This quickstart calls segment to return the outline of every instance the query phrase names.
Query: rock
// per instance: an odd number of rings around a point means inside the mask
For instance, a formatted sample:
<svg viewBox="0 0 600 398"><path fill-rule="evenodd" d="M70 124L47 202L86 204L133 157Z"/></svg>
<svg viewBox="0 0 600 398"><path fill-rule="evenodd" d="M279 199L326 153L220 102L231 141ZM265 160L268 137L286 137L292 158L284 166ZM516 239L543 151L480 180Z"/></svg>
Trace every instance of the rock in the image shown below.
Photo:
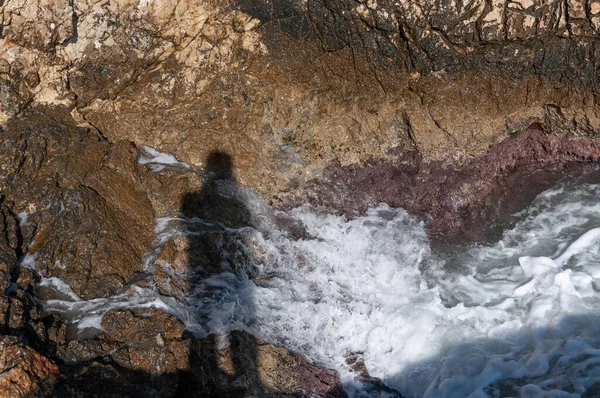
<svg viewBox="0 0 600 398"><path fill-rule="evenodd" d="M35 347L39 347L47 342L47 337L46 326L44 322L51 318L44 319L41 308L31 295L32 289L23 290L17 283L11 282L8 288L0 294L0 331L4 334L16 335L28 340L31 345Z"/></svg>
<svg viewBox="0 0 600 398"><path fill-rule="evenodd" d="M430 235L441 240L470 230L474 241L486 234L475 227L481 217L496 218L489 204L517 191L520 203L544 186L569 173L573 165L598 159L600 152L600 115L598 111L600 6L597 1L476 0L470 3L443 1L248 0L199 2L193 1L4 0L0 2L0 201L0 332L27 340L32 348L20 347L32 356L34 348L58 361L65 370L57 392L75 396L136 395L247 396L344 396L338 376L240 331L231 334L228 345L211 337L199 342L186 334L182 322L157 309L113 310L103 318L103 329L74 338L74 325L63 324L57 316L44 316L33 298L95 299L125 292L136 281L154 282L160 293L183 301L196 279L224 270L255 278L256 267L238 228L256 225L243 199L231 194L237 184L254 189L271 207L286 208L308 202L328 211L355 216L381 200L428 218ZM178 236L155 243L155 218L180 216L204 219L204 225L179 226ZM148 146L174 155L180 163L156 171L137 162ZM296 240L308 236L304 227L282 216L272 221ZM68 286L63 293L35 287L39 278L58 278ZM518 191L519 182L541 168L549 170L524 192ZM43 379L30 372L34 384ZM39 393L22 389L11 393Z"/></svg>
<svg viewBox="0 0 600 398"><path fill-rule="evenodd" d="M53 396L52 391L59 374L59 369L52 361L18 342L17 338L6 336L0 336L0 369L0 395L8 397L48 397Z"/></svg>
<svg viewBox="0 0 600 398"><path fill-rule="evenodd" d="M10 138L5 141L2 156L4 162L2 178L9 182L2 190L7 199L12 201L15 209L28 214L28 224L23 229L23 247L35 260L36 267L44 276L60 278L70 286L74 293L83 298L102 297L113 294L122 287L133 274L141 270L143 255L151 248L153 237L154 211L138 179L135 148L127 143L110 144L98 137L93 130L80 128L67 118L65 123L51 119L47 115L35 112L14 120L6 126L5 134Z"/></svg>
<svg viewBox="0 0 600 398"><path fill-rule="evenodd" d="M381 379L371 376L370 375L364 361L363 353L358 352L350 354L346 358L346 363L352 370L356 374L355 379L358 383L362 384L362 391L373 394L373 396L380 396L402 398L402 395L396 390L385 385Z"/></svg>
<svg viewBox="0 0 600 398"><path fill-rule="evenodd" d="M212 335L196 344L191 359L191 370L202 383L206 394L210 396L245 396L249 395L269 397L285 396L300 397L347 397L335 372L312 365L298 355L276 346L268 344L245 332L233 331L226 337L218 337Z"/></svg>
<svg viewBox="0 0 600 398"><path fill-rule="evenodd" d="M182 336L184 328L183 324L173 316L162 311L151 308L143 309L126 310L110 312L103 316L102 325L104 330L97 333L93 338L68 340L57 347L57 356L66 363L72 365L93 360L110 359L118 366L149 375L156 376L166 373L175 373L179 370L187 368L188 346L189 342Z"/></svg>
<svg viewBox="0 0 600 398"><path fill-rule="evenodd" d="M39 253L40 269L44 270L45 275L62 278L78 296L86 298L108 296L117 292L135 272L141 271L142 257L152 244L151 227L153 223L151 217L145 228L102 196L94 189L78 187L65 192L64 203L65 210L36 237L36 245L31 248ZM144 201L138 202L143 206Z"/></svg>
<svg viewBox="0 0 600 398"><path fill-rule="evenodd" d="M532 124L529 128L491 148L486 155L470 159L458 165L442 163L426 163L419 153L400 150L391 161L374 160L363 166L333 166L326 171L324 179L314 181L312 187L296 198L282 200L290 207L307 202L327 211L336 211L355 216L369 207L384 202L392 206L404 208L418 215L431 217L428 226L430 237L446 242L473 241L489 241L497 238L504 228L510 227L505 222L511 219L510 215L522 209L538 194L562 178L589 169L584 166L591 163L600 153L600 144L592 138L551 135L541 124ZM521 182L534 173L536 177L525 190ZM507 208L498 208L497 204L501 196ZM516 196L522 201L512 200L511 196ZM490 227L486 230L486 225L496 225L495 229ZM492 209L494 213L486 214L487 209ZM574 167L580 163L584 169Z"/></svg>
<svg viewBox="0 0 600 398"><path fill-rule="evenodd" d="M474 156L480 156L512 132L523 130L534 121L543 122L555 133L593 136L600 125L595 103L598 15L576 1L567 8L557 0L542 5L529 1L477 1L468 4L389 1L351 4L344 1L248 1L203 3L163 1L149 3L130 1L99 3L90 0L58 1L40 8L38 0L10 0L3 4L2 41L0 100L3 122L33 106L67 107L82 126L94 127L111 142L128 141L169 152L199 169L205 169L208 155L216 150L230 153L238 182L259 190L267 200L284 191L299 190L331 165L354 166L373 160L388 161L393 148L418 151L425 163L438 162L458 164ZM151 191L150 198L157 210L164 205Z"/></svg>
<svg viewBox="0 0 600 398"><path fill-rule="evenodd" d="M17 259L17 254L16 250L18 245L18 239L15 225L16 223L10 211L6 205L3 205L2 211L0 213L0 224L1 228L0 239L0 292L5 292L8 288L13 278L12 277L16 269Z"/></svg>
<svg viewBox="0 0 600 398"><path fill-rule="evenodd" d="M165 340L181 339L184 331L184 325L175 317L162 311L151 308L146 309L138 309L130 311L116 311L110 312L103 317L102 326L106 334L113 340L137 344L141 344L154 341L159 345L163 345Z"/></svg>
<svg viewBox="0 0 600 398"><path fill-rule="evenodd" d="M69 396L81 397L90 396L122 396L124 391L130 396L142 396L155 395L167 397L175 396L182 373L187 372L190 340L182 335L184 328L183 324L173 316L162 311L151 308L129 310L122 310L110 312L103 317L102 324L103 330L92 337L75 339L65 338L57 340L56 353L57 357L72 370L64 374L58 388L68 392Z"/></svg>
<svg viewBox="0 0 600 398"><path fill-rule="evenodd" d="M150 378L147 374L130 371L110 364L98 362L94 362L81 368L72 374L67 375L66 381L58 386L57 390L70 397L84 398L91 397L105 398L110 397L118 398L123 396L141 398L152 396L169 397L177 396L177 378L173 378L166 375L162 377Z"/></svg>
<svg viewBox="0 0 600 398"><path fill-rule="evenodd" d="M142 396L152 391L162 396L175 396L176 392L192 396L244 396L251 394L268 397L285 396L346 397L336 372L308 364L301 356L291 353L285 349L268 344L244 332L233 332L228 336L229 345L219 344L214 334L203 340L193 339L183 334L184 325L173 316L159 310L148 308L144 309L113 311L105 315L102 322L103 331L93 338L59 343L57 354L63 363L72 366L82 363L89 364L75 372L66 374L60 386L75 396L104 393L111 395L118 391L130 391L133 396ZM103 379L102 384L84 382L94 375Z"/></svg>
<svg viewBox="0 0 600 398"><path fill-rule="evenodd" d="M188 238L183 236L177 236L167 241L157 258L153 278L162 295L176 297L182 301L185 294L189 293L190 286L189 279L191 275L188 272L188 255L189 251Z"/></svg>
<svg viewBox="0 0 600 398"><path fill-rule="evenodd" d="M36 278L30 270L18 267L18 256L21 252L20 242L21 238L17 222L10 207L4 202L0 208L0 334L5 335L15 335L30 341L32 345L39 346L45 343L47 338L41 309L32 296Z"/></svg>
<svg viewBox="0 0 600 398"><path fill-rule="evenodd" d="M142 257L152 248L155 215L152 203L159 203L158 195L151 201L147 194L147 187L168 190L169 183L153 176L142 166L137 166L137 150L127 142L112 143L105 140L94 129L80 127L63 111L38 109L11 120L6 126L7 140L3 145L2 193L11 206L3 208L4 231L0 236L0 247L5 253L5 283L10 294L2 297L3 322L8 332L30 337L35 345L58 360L66 369L55 389L76 396L94 395L93 387L107 393L127 390L134 394L146 395L153 391L165 396L172 396L180 390L200 391L200 396L219 390L234 395L241 391L278 396L345 396L336 374L305 362L300 356L262 342L256 344L253 337L235 333L232 339L236 352L245 352L243 360L260 371L255 375L246 373L242 384L222 384L229 376L218 374L212 380L208 361L198 367L190 364L198 349L209 350L210 340L199 342L184 334L184 325L172 315L152 308L112 311L104 315L101 330L74 338L71 327L52 317L43 318L31 295L38 276L60 278L81 298L102 297L117 293L143 265ZM184 270L194 258L196 270L204 275L219 271L226 256L234 267L239 262L227 252L249 262L242 241L226 229L212 228L207 224L210 231L202 242L182 237L168 241L158 257L155 277L161 290L182 299L187 290ZM233 228L252 223L250 212L236 196L223 196L227 181L212 179L202 184L198 193L182 195L177 205L187 217L194 217L201 213L209 223L218 221ZM166 266L176 271L171 274L182 280L180 287L165 278ZM32 269L16 268L18 251L28 256L24 260ZM87 378L102 374L102 384L82 382ZM182 177L183 187L194 186L194 177ZM232 352L226 350L218 355L231 359ZM190 245L194 247L197 258L190 254ZM21 222L11 222L19 212ZM48 116L52 113L62 115L62 119ZM39 291L45 299L53 294ZM256 358L250 357L256 345Z"/></svg>

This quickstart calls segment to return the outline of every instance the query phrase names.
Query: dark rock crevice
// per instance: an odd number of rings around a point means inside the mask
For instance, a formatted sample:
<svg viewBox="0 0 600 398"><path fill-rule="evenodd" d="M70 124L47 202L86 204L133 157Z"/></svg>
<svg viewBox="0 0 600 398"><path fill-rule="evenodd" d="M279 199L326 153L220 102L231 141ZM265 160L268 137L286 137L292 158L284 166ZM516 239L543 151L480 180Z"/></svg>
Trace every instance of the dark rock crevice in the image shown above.
<svg viewBox="0 0 600 398"><path fill-rule="evenodd" d="M600 16L581 13L579 9L573 16L565 2L557 1L545 6L533 4L525 10L515 9L514 3L504 2L496 21L494 14L498 5L483 0L467 5L442 2L431 8L407 2L378 1L368 3L338 0L311 0L307 3L285 0L255 2L237 1L239 9L260 20L265 36L276 36L278 30L300 40L317 41L325 52L351 48L366 55L377 63L377 69L393 68L400 71L426 73L443 70L449 73L483 71L491 73L495 70L507 73L514 78L522 78L529 74L538 74L553 79L565 79L576 84L598 84L595 72L598 63L595 55L598 42L593 32ZM554 19L546 21L543 15L550 15Z"/></svg>

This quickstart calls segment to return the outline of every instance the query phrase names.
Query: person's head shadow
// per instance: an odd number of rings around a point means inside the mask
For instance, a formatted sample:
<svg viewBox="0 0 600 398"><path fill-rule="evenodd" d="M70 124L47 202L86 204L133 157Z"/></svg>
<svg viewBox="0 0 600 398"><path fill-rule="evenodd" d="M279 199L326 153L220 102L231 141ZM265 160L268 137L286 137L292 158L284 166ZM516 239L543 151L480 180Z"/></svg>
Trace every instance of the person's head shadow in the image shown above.
<svg viewBox="0 0 600 398"><path fill-rule="evenodd" d="M189 192L183 196L181 204L181 214L185 221L187 241L188 286L190 301L190 308L194 308L195 302L213 302L208 320L221 317L219 305L214 305L214 297L235 293L230 286L212 287L206 281L212 278L218 278L220 274L235 275L236 279L242 281L252 277L254 266L248 247L244 244L242 231L247 227L252 227L252 215L235 180L232 157L225 152L214 151L207 157L202 189L197 192ZM230 335L229 360L223 360L223 351L217 348L218 337L212 335L205 339L198 349L193 351L190 358L190 370L194 374L194 367L199 367L200 374L208 372L214 382L207 386L201 396L230 396L233 391L230 386L238 386L240 396L261 393L257 368L258 352L258 344L253 335L234 333ZM244 309L247 321L252 321L254 310L252 299L246 291L236 299ZM206 322L197 314L196 322ZM228 370L227 361L230 365Z"/></svg>
<svg viewBox="0 0 600 398"><path fill-rule="evenodd" d="M251 214L243 200L238 195L236 182L233 172L233 164L231 156L225 152L215 151L208 156L206 163L202 191L185 194L182 200L181 211L184 217L189 219L199 218L209 223L219 224L227 228L239 228L251 225Z"/></svg>
<svg viewBox="0 0 600 398"><path fill-rule="evenodd" d="M220 180L228 180L235 181L233 174L233 162L232 158L228 153L219 151L212 151L207 158L205 170L205 174L212 174L213 178Z"/></svg>

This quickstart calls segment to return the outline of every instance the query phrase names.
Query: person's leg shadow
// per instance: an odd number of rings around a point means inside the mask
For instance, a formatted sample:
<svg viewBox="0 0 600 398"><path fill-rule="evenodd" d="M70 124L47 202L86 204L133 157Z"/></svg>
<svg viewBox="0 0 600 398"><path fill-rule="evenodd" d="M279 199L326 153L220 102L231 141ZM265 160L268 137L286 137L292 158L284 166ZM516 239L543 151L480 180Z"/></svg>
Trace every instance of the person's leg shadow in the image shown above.
<svg viewBox="0 0 600 398"><path fill-rule="evenodd" d="M231 155L223 152L212 152L207 158L204 183L201 191L188 193L183 197L181 205L181 214L186 219L187 233L188 286L192 305L194 300L201 306L203 300L218 302L220 297L231 293L231 286L247 284L254 271L254 264L246 246L241 240L241 229L252 226L252 214L238 193L233 171ZM202 341L190 353L190 371L201 381L202 391L181 391L181 396L217 396L228 397L254 395L260 396L263 391L257 370L258 352L256 339L251 334L234 332L229 335L229 349L225 348L221 336L211 335ZM247 324L253 321L254 315L253 299L248 294L248 289L243 289L245 293L238 296L236 305L241 305ZM222 309L213 305L216 309L205 319L198 315L198 322L208 322L232 310L223 308L223 314L217 313ZM219 280L223 274L232 281L226 287L210 281Z"/></svg>

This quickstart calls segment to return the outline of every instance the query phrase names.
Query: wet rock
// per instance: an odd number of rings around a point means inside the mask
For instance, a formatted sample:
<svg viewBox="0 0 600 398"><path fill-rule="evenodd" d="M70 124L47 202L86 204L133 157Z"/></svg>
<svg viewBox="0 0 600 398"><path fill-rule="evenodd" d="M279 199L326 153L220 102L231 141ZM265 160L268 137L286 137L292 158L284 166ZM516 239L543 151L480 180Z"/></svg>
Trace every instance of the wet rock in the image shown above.
<svg viewBox="0 0 600 398"><path fill-rule="evenodd" d="M176 373L179 369L187 369L188 346L190 342L183 337L184 325L177 318L160 310L152 308L115 311L107 313L102 320L102 331L97 331L96 337L85 339L71 339L57 347L57 355L63 362L72 365L93 360L103 360L110 359L114 364L124 368L150 375L157 376L163 373Z"/></svg>
<svg viewBox="0 0 600 398"><path fill-rule="evenodd" d="M170 397L175 396L180 382L180 372L186 372L189 342L185 340L169 340L162 337L160 333L151 336L147 339L137 337L122 330L120 336L113 337L102 333L93 338L78 340L65 340L57 344L56 356L65 366L60 383L57 387L57 391L66 391L69 396L81 397L94 396L122 396L124 391L130 396L142 397L151 395ZM136 325L136 331L151 332ZM135 324L129 323L124 326L135 326ZM131 342L127 339L136 340L136 342Z"/></svg>
<svg viewBox="0 0 600 398"><path fill-rule="evenodd" d="M577 172L575 165L589 165L600 153L600 144L593 138L550 134L548 129L539 124L532 124L529 128L492 147L486 155L455 164L448 164L440 162L427 162L416 152L398 151L393 161L372 161L363 166L338 166L329 168L322 181L317 181L296 200L291 201L291 206L308 201L327 211L339 211L352 217L381 201L426 217L431 236L442 241L487 241L509 226L499 221L510 219L509 213L518 211L538 194L561 178ZM506 199L508 208L502 209L497 206L498 200L516 195L520 196L521 201ZM525 187L522 182L536 178ZM499 215L503 210L506 217Z"/></svg>
<svg viewBox="0 0 600 398"><path fill-rule="evenodd" d="M40 347L47 342L47 334L44 316L40 307L31 294L31 289L27 290L22 290L16 283L12 282L7 290L0 294L0 330L7 334L19 336L26 340L35 347Z"/></svg>
<svg viewBox="0 0 600 398"><path fill-rule="evenodd" d="M309 364L300 356L285 349L268 344L244 332L234 331L227 337L210 336L202 341L184 335L184 325L173 316L160 310L149 308L107 312L102 321L102 331L93 338L65 341L57 346L57 354L61 361L73 369L65 375L60 387L77 397L104 393L111 397L119 391L128 391L135 396L142 396L151 392L166 397L182 394L195 397L224 396L228 397L254 395L269 397L288 396L345 397L339 378L335 372ZM85 380L94 375L103 379L102 383L95 381L86 384Z"/></svg>
<svg viewBox="0 0 600 398"><path fill-rule="evenodd" d="M8 335L14 335L30 341L30 343L38 347L46 342L47 337L41 309L32 296L33 290L36 280L31 270L23 269L18 266L18 256L21 252L21 238L18 224L10 208L5 202L0 208L0 333Z"/></svg>
<svg viewBox="0 0 600 398"><path fill-rule="evenodd" d="M16 250L18 245L18 239L16 231L16 222L5 205L0 213L0 224L1 228L0 239L0 292L6 292L13 278L12 277L16 270L17 258L17 254Z"/></svg>
<svg viewBox="0 0 600 398"><path fill-rule="evenodd" d="M138 309L130 311L117 311L108 313L103 317L102 326L106 334L112 339L119 341L123 341L140 344L154 340L159 345L163 345L165 340L181 339L184 331L184 325L174 316L152 308L146 309Z"/></svg>
<svg viewBox="0 0 600 398"><path fill-rule="evenodd" d="M189 243L187 237L183 236L176 236L165 244L157 258L153 278L161 294L168 296L175 297L181 300L184 299L185 294L189 293L190 285L189 279L191 275L188 272L188 263Z"/></svg>
<svg viewBox="0 0 600 398"><path fill-rule="evenodd" d="M166 375L162 377L149 377L148 375L127 370L114 365L98 362L94 362L78 369L66 377L67 381L57 386L56 391L71 397L96 397L100 398L109 397L119 398L123 396L141 398L152 396L163 397L170 397L177 396L177 379Z"/></svg>
<svg viewBox="0 0 600 398"><path fill-rule="evenodd" d="M49 276L62 278L79 297L103 297L116 293L134 273L141 270L142 264L141 259L152 243L151 228L152 224L151 217L147 225L139 225L126 213L122 212L113 202L109 202L94 189L78 187L65 192L63 204L64 209L51 224L46 226L47 230L36 237L36 243L33 248L39 255L40 268ZM143 199L137 203L143 206Z"/></svg>
<svg viewBox="0 0 600 398"><path fill-rule="evenodd" d="M284 349L268 344L245 332L233 331L225 338L212 335L196 344L191 361L191 371L202 381L204 390L211 396L240 396L254 395L268 397L286 396L301 397L309 396L322 397L347 397L335 372L309 364L300 356Z"/></svg>
<svg viewBox="0 0 600 398"><path fill-rule="evenodd" d="M52 396L53 387L57 380L59 372L58 367L49 359L18 342L18 338L6 336L0 336L0 375L0 395L8 397L41 397Z"/></svg>
<svg viewBox="0 0 600 398"><path fill-rule="evenodd" d="M55 391L80 396L97 394L91 388L99 388L108 394L126 391L143 396L153 392L163 396L173 396L182 389L194 391L193 396L207 396L218 390L228 395L243 391L263 392L269 396L344 396L336 374L307 363L296 355L262 342L257 343L256 358L252 358L255 338L244 336L232 338L236 352L245 352L243 361L260 367L259 376L246 374L242 385L221 383L230 376L217 375L211 380L209 362L204 361L200 367L190 363L198 349L209 350L210 342L199 342L184 334L184 324L171 315L153 308L111 311L103 316L101 330L86 330L81 334L53 316L44 317L31 296L38 278L60 278L80 298L102 297L113 294L126 285L129 279L141 270L143 256L152 247L155 212L145 190L153 185L168 191L168 182L153 177L147 169L137 164L137 149L127 142L109 143L95 129L78 126L66 111L53 109L59 117L50 117L48 110L37 110L12 120L6 127L8 140L3 143L3 196L15 210L6 209L0 243L5 252L7 295L2 297L3 322L7 331L30 338L35 346L47 352L61 364L63 373ZM188 267L192 258L201 259L196 268L204 274L221 271L211 267L227 258L234 267L237 257L245 258L243 242L226 229L210 223L223 218L224 226L237 227L251 223L250 213L223 183L213 181L202 185L200 200L187 203L182 197L176 208L186 203L184 214L192 218L197 210L206 215L208 232L205 244L193 244L197 257L190 257L190 241L185 237L168 241L157 259L157 265L175 267L170 277L179 277L184 285L182 269ZM154 276L161 290L180 298L187 292L185 285L179 287L156 271ZM32 269L16 268L18 250L24 255L22 261ZM84 379L102 374L103 384L85 383ZM218 202L223 200L232 202L225 214ZM51 294L38 290L41 298L52 298ZM20 213L19 222L12 222L15 213ZM218 355L231 357L231 353L224 352Z"/></svg>
<svg viewBox="0 0 600 398"><path fill-rule="evenodd" d="M20 289L31 292L38 282L35 273L32 269L23 267L19 267L18 271L18 275L15 283Z"/></svg>

